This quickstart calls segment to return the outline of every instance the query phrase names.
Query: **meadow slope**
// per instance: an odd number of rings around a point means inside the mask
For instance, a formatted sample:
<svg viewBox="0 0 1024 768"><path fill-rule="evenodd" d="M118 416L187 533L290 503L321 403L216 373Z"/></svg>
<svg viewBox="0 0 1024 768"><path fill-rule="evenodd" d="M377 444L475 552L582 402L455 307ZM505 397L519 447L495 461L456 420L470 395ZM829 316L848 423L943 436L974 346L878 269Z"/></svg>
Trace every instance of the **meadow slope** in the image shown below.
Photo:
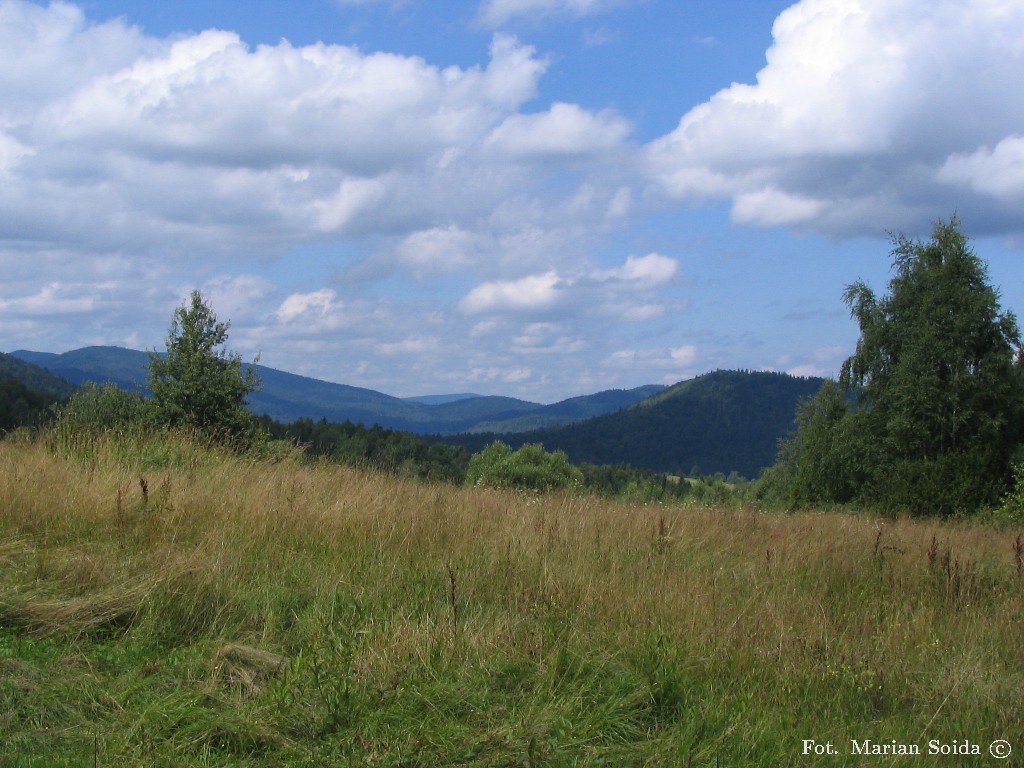
<svg viewBox="0 0 1024 768"><path fill-rule="evenodd" d="M154 442L10 440L0 442L0 760L4 766L450 766L714 766L993 765L987 744L1005 737L1024 755L1024 595L1019 530L830 513L787 515L715 508L633 506L581 496L530 496L411 482L323 463L254 460L164 437ZM850 741L979 743L982 757L861 758L850 755ZM839 755L802 755L804 738L835 744Z"/></svg>

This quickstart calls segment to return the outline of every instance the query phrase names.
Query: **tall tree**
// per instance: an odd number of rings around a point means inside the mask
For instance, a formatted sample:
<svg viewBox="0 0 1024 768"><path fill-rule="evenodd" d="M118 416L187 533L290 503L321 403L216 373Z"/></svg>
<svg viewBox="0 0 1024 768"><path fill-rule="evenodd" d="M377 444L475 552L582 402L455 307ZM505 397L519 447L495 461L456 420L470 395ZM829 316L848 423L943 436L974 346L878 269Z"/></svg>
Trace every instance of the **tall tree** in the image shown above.
<svg viewBox="0 0 1024 768"><path fill-rule="evenodd" d="M797 436L780 454L780 465L789 462L789 470L776 472L776 478L801 478L801 488L789 496L836 501L855 500L893 511L904 509L927 515L973 510L997 501L1011 477L1010 463L1022 437L1024 392L1022 388L1020 332L1014 314L1001 310L997 291L990 285L986 267L972 250L956 218L936 223L930 242L912 241L902 235L894 237L894 272L887 295L880 298L862 281L848 286L843 297L861 328L855 353L843 365L839 382L855 397L854 407L845 413L830 390L820 396L829 400L828 419L808 419L810 412L823 413L824 400L806 412ZM816 469L832 466L831 472L806 471L812 457L799 447L812 445L826 454L816 459ZM843 477L841 495L827 478ZM847 469L837 475L835 461L841 458Z"/></svg>
<svg viewBox="0 0 1024 768"><path fill-rule="evenodd" d="M199 291L194 290L187 302L175 310L167 338L167 356L150 353L148 384L154 394L153 403L158 421L169 426L192 428L216 438L236 440L251 432L254 424L252 417L244 408L247 396L259 387L259 377L252 366L244 366L238 353L228 353L224 347L227 340L229 324L220 322Z"/></svg>

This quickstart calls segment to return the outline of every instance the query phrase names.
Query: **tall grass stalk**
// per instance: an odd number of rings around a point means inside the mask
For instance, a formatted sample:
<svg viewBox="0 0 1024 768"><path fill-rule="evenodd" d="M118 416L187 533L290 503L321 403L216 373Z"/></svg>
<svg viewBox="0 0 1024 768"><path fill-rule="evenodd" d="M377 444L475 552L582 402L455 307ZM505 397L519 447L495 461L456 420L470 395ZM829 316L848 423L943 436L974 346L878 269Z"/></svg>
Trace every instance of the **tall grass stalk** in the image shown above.
<svg viewBox="0 0 1024 768"><path fill-rule="evenodd" d="M425 484L285 456L261 461L179 437L110 437L76 445L50 435L34 442L0 442L0 664L7 684L0 694L0 764L107 765L694 765L854 765L849 741L911 742L1016 739L1023 753L1024 625L1019 530L841 514L773 515L754 510L630 505L574 495L536 496ZM841 757L802 755L802 740L832 741ZM987 754L940 764L989 765ZM936 765L927 755L903 765Z"/></svg>

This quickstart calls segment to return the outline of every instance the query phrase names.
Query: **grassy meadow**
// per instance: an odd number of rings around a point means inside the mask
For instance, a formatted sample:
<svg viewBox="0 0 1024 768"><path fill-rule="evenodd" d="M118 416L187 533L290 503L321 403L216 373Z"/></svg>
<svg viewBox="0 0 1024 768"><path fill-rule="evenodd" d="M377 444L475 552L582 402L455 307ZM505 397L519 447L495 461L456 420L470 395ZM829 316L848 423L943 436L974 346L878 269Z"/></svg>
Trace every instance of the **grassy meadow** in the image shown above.
<svg viewBox="0 0 1024 768"><path fill-rule="evenodd" d="M1007 765L1024 756L1024 583L1020 531L956 522L889 520L845 513L776 514L747 509L631 505L584 496L536 496L413 482L289 456L257 460L164 437L151 442L62 441L52 437L0 441L0 766L794 766ZM851 740L921 745L922 757L851 756ZM928 756L931 739L980 745L982 756ZM988 756L988 744L1008 738L1016 754L1002 763ZM835 745L835 755L802 754L804 739Z"/></svg>

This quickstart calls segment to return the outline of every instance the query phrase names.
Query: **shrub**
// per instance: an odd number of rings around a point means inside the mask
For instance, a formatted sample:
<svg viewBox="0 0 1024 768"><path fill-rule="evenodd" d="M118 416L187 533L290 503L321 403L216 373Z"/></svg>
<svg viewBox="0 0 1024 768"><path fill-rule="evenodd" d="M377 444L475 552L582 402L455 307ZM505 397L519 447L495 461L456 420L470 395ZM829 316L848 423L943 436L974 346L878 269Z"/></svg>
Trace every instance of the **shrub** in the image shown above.
<svg viewBox="0 0 1024 768"><path fill-rule="evenodd" d="M514 452L509 445L497 440L471 459L467 473L467 483L473 485L530 490L546 492L561 489L577 489L583 485L583 473L571 464L563 451L547 452L541 444L526 444Z"/></svg>
<svg viewBox="0 0 1024 768"><path fill-rule="evenodd" d="M1013 488L1004 495L1000 506L992 510L988 515L989 520L998 524L1020 525L1024 523L1024 463L1018 463L1013 466Z"/></svg>
<svg viewBox="0 0 1024 768"><path fill-rule="evenodd" d="M120 430L145 427L149 418L149 412L141 395L123 390L109 382L99 385L88 381L83 387L70 398L58 411L58 421L61 426L76 432L97 435L102 432L115 429Z"/></svg>

